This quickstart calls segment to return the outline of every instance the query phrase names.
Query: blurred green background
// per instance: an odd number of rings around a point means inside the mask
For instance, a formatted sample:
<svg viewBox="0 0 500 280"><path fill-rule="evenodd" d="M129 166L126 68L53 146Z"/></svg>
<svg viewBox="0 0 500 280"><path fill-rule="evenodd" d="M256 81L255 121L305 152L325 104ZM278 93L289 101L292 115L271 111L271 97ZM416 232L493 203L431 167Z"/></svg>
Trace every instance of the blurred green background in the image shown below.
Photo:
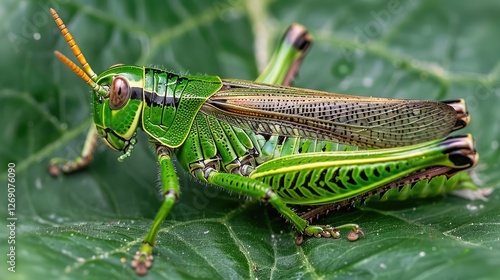
<svg viewBox="0 0 500 280"><path fill-rule="evenodd" d="M150 224L159 205L157 168L154 155L143 135L132 156L119 165L116 159L119 154L100 146L91 167L71 176L51 178L46 171L47 161L54 156L71 158L79 154L90 120L90 89L52 55L55 49L69 55L70 51L49 15L48 7L55 7L70 29L94 70L99 72L116 63L155 65L178 73L207 74L252 80L256 77L282 33L292 21L302 23L312 32L315 42L295 82L296 86L357 95L437 100L465 98L473 122L463 133L473 133L481 159L473 174L481 186L496 189L487 201L469 201L455 196L363 207L327 216L320 222L335 224L353 222L362 225L367 236L358 242L308 239L301 247L295 246L293 232L275 210L197 183L179 169L182 186L181 199L162 227L155 253L154 267L146 278L204 278L259 279L280 278L435 279L496 278L500 276L500 196L499 153L500 85L500 2L492 0L391 1L287 1L283 0L149 1L75 1L71 0L31 1L3 0L0 9L1 24L0 61L0 108L2 131L0 151L1 178L7 178L7 163L16 163L16 210L17 224L16 247L16 273L7 272L6 207L1 207L0 250L2 257L0 279L71 279L89 277L96 279L127 279L135 276L128 266ZM6 197L6 187L0 197Z"/></svg>

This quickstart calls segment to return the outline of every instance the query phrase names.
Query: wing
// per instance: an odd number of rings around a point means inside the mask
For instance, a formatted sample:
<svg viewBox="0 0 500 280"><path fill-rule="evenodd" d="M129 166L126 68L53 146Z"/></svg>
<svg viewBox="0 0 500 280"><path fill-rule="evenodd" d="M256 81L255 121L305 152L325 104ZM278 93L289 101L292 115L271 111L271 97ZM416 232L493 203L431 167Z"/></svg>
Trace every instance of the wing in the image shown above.
<svg viewBox="0 0 500 280"><path fill-rule="evenodd" d="M251 130L257 133L288 136L293 136L331 141L363 147L394 147L410 145L444 137L452 131L457 121L457 113L452 107L440 102L366 97L346 95L289 87L254 83L236 80L223 80L224 87L215 94L202 106L201 111L240 128Z"/></svg>

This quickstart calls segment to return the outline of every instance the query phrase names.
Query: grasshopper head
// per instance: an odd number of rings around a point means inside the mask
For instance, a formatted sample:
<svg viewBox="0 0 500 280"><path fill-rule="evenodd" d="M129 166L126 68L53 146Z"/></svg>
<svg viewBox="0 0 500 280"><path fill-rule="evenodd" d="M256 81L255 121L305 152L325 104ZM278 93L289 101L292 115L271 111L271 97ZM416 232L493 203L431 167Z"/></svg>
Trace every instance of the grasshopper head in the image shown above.
<svg viewBox="0 0 500 280"><path fill-rule="evenodd" d="M139 123L143 106L142 98L143 68L135 66L116 66L108 69L96 77L96 83L104 90L105 94L94 90L92 93L92 106L94 123L98 133L108 147L114 150L121 151L126 151L131 142L131 138L135 140L135 133Z"/></svg>
<svg viewBox="0 0 500 280"><path fill-rule="evenodd" d="M110 67L109 69L98 75L93 71L66 27L55 11L51 8L51 12L55 21L82 67L78 66L60 52L56 51L55 55L74 72L88 84L93 88L92 95L92 108L94 121L98 133L105 144L113 150L125 152L125 157L130 154L136 141L135 135L140 120L143 107L142 94L144 70L143 67L119 65Z"/></svg>

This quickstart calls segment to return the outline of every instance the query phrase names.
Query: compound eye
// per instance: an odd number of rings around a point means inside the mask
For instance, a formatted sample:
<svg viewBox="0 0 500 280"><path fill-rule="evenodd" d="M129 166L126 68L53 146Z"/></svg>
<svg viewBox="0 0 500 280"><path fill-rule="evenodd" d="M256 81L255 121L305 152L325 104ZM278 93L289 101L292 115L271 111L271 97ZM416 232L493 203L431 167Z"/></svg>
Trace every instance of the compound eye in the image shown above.
<svg viewBox="0 0 500 280"><path fill-rule="evenodd" d="M124 78L118 76L114 78L111 88L109 98L109 104L111 109L114 110L122 109L129 99L131 95L131 90L127 80Z"/></svg>

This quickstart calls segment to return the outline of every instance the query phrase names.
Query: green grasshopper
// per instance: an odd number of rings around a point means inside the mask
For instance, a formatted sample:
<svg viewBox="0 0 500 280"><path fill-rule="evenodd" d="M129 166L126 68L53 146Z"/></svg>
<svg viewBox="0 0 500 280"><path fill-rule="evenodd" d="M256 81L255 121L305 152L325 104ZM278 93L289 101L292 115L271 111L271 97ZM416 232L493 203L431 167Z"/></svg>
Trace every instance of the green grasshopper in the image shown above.
<svg viewBox="0 0 500 280"><path fill-rule="evenodd" d="M451 132L468 126L469 117L463 100L439 102L365 97L346 95L289 87L311 42L310 36L302 26L294 25L289 29L266 69L255 82L209 76L180 75L156 68L127 65L115 65L98 75L93 71L66 27L55 11L50 9L55 21L80 64L82 69L56 50L55 55L92 88L92 111L95 126L90 129L81 157L73 160L53 159L50 166L51 173L55 175L61 171L68 173L86 166L91 160L98 135L109 148L125 153L117 159L122 160L130 156L136 143L137 130L141 129L148 134L150 143L155 149L161 170L161 183L164 200L143 243L132 262L137 274L144 276L152 265L152 254L158 231L179 195L179 184L172 161L174 156L191 175L201 181L271 204L296 228L298 245L307 236L340 238L339 229L350 228L349 240L356 240L363 231L356 223L337 226L311 224L313 216L363 200L372 195L386 192L391 189L418 184L430 185L433 178L444 178L443 184L456 173L473 167L478 159L472 137L467 135L444 138ZM311 206L312 210L300 215L293 211L288 205Z"/></svg>

